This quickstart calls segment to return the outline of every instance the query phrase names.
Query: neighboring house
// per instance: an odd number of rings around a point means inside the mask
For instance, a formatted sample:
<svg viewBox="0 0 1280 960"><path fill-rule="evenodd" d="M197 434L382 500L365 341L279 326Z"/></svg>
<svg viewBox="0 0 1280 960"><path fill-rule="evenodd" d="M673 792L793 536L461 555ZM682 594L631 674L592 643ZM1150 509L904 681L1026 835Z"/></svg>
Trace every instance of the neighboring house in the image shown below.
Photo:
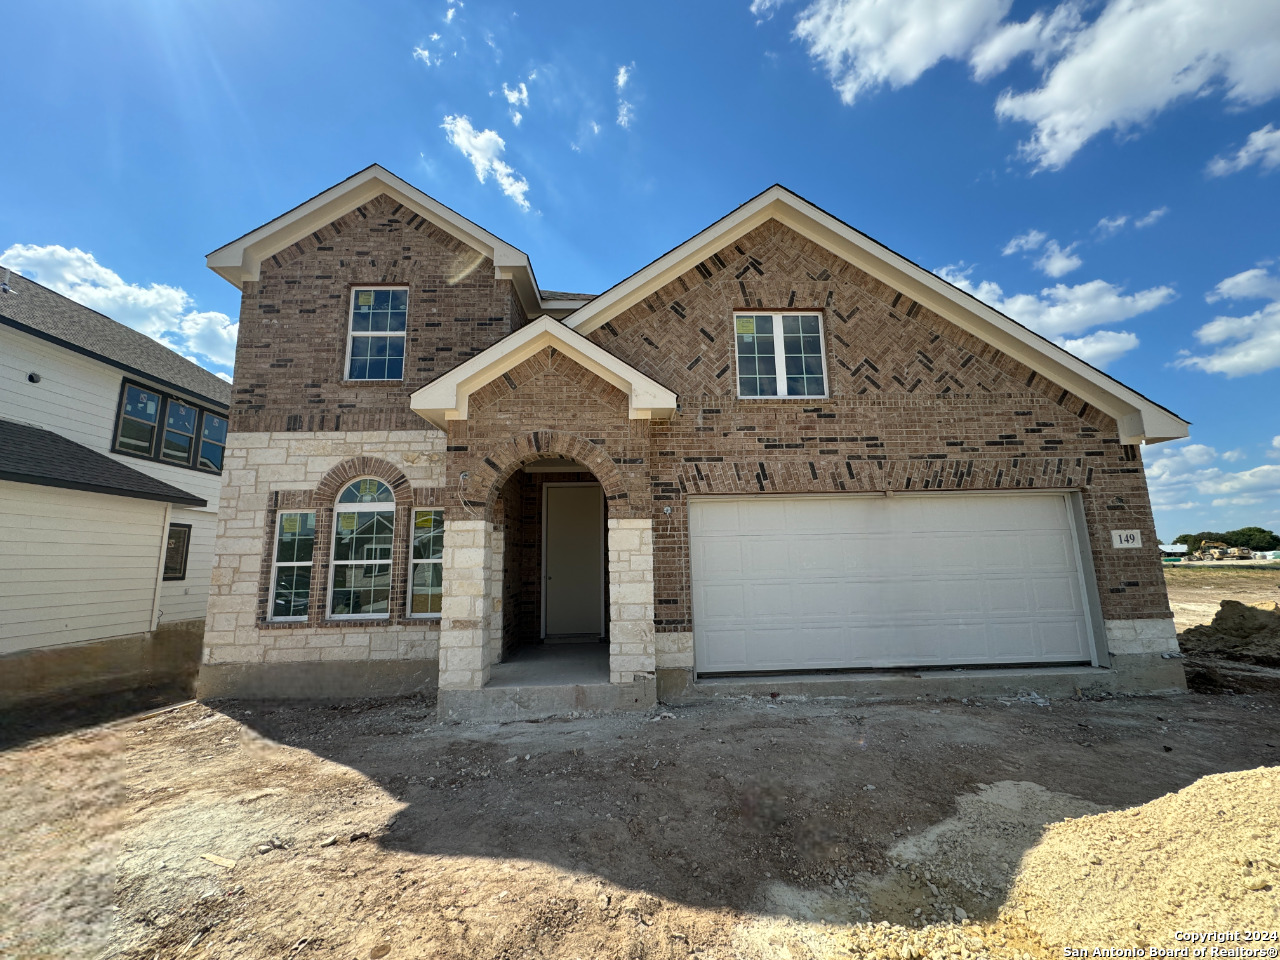
<svg viewBox="0 0 1280 960"><path fill-rule="evenodd" d="M229 384L156 341L17 274L9 274L0 305L0 705L148 685L192 681L198 662L209 588L218 495L228 423Z"/></svg>
<svg viewBox="0 0 1280 960"><path fill-rule="evenodd" d="M243 291L237 373L200 695L342 696L439 688L442 716L626 707L726 690L941 690L959 675L924 668L991 667L965 690L1165 690L1184 686L1144 474L1140 445L1188 435L1185 421L778 185L597 297L541 290L526 255L375 165L209 255L208 265ZM878 675L859 689L854 671L909 667L909 675ZM806 688L821 671L838 679Z"/></svg>

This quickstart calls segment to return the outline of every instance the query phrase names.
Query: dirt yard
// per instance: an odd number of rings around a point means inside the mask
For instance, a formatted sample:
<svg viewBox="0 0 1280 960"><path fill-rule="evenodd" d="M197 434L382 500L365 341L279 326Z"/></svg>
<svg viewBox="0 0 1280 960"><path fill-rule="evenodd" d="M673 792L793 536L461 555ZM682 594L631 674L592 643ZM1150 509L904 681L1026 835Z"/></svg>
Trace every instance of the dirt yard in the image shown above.
<svg viewBox="0 0 1280 960"><path fill-rule="evenodd" d="M912 956L1062 957L1062 946L1123 946L1140 941L1140 917L1112 916L1080 943L1066 944L1028 892L1007 904L1014 881L1048 823L1148 802L1218 772L1280 766L1280 695L1258 695L1080 701L926 701L858 707L842 701L734 701L659 713L489 725L440 725L428 699L359 702L336 708L297 704L186 705L159 714L35 741L0 754L0 809L5 810L5 850L0 862L0 956L20 958L411 958L804 958ZM1280 863L1280 796L1248 787L1246 834L1266 835L1264 856ZM1233 895L1231 911L1280 926L1275 886ZM1225 844L1215 853L1239 874L1237 851Z"/></svg>
<svg viewBox="0 0 1280 960"><path fill-rule="evenodd" d="M1247 565L1224 561L1211 564L1164 564L1165 578L1177 630L1182 631L1197 625L1210 623L1217 612L1221 601L1229 599L1248 604L1280 601L1280 565Z"/></svg>

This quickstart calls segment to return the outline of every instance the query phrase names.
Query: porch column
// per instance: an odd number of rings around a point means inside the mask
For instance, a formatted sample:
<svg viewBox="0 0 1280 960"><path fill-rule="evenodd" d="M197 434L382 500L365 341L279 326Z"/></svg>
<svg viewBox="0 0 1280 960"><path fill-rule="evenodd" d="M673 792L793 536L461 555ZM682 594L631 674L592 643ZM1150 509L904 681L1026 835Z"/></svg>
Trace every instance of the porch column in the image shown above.
<svg viewBox="0 0 1280 960"><path fill-rule="evenodd" d="M445 520L442 553L442 599L439 650L439 689L480 690L489 678L488 637L493 599L492 548L494 525L487 520Z"/></svg>
<svg viewBox="0 0 1280 960"><path fill-rule="evenodd" d="M653 543L651 520L610 518L608 522L608 542L610 683L630 683L639 675L652 677L656 668L654 610Z"/></svg>

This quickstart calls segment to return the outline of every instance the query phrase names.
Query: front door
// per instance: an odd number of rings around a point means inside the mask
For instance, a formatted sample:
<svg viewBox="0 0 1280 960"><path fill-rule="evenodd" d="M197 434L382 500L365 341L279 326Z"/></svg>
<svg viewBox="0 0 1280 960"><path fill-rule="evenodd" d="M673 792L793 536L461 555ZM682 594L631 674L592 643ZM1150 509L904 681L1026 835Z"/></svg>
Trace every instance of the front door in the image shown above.
<svg viewBox="0 0 1280 960"><path fill-rule="evenodd" d="M549 483L544 486L544 574L543 591L544 637L548 639L596 639L604 635L604 504L602 487L597 483Z"/></svg>

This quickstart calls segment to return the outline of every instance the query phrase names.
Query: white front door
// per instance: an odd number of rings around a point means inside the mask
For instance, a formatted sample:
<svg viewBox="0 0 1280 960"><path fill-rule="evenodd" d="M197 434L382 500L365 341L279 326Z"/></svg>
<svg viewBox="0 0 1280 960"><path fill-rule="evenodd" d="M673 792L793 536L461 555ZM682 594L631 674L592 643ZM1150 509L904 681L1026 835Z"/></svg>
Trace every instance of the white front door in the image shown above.
<svg viewBox="0 0 1280 960"><path fill-rule="evenodd" d="M544 486L544 520L543 531L544 553L544 637L596 639L604 635L604 504L602 487L597 483L549 483Z"/></svg>
<svg viewBox="0 0 1280 960"><path fill-rule="evenodd" d="M1093 643L1074 525L1066 496L1059 494L935 494L891 497L766 496L690 500L690 537L696 671L700 673L785 671L859 667L1093 662Z"/></svg>

